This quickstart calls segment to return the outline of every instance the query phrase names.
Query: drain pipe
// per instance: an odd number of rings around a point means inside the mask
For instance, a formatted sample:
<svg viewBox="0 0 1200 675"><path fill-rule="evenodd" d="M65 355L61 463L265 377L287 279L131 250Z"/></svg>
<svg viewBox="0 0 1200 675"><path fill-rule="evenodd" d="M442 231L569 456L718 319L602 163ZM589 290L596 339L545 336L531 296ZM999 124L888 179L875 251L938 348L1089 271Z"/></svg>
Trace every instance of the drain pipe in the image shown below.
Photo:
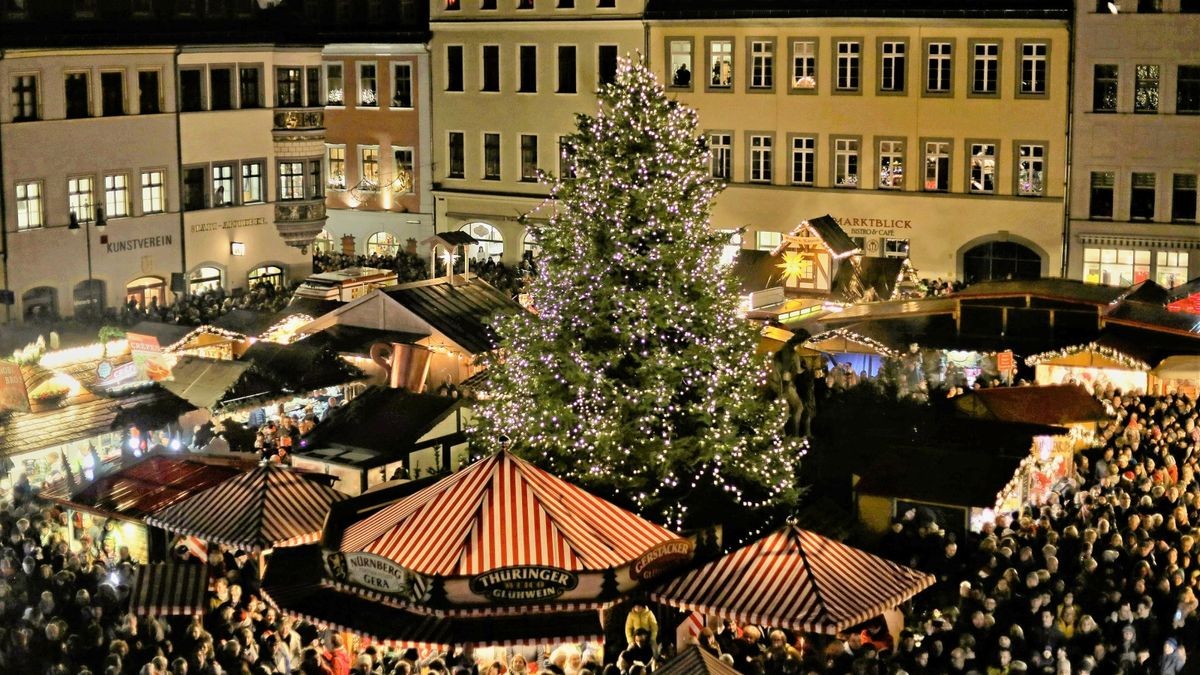
<svg viewBox="0 0 1200 675"><path fill-rule="evenodd" d="M174 72L173 76L175 96L174 114L176 137L176 167L177 205L179 216L180 254L182 285L182 291L175 294L179 297L186 297L188 292L187 265L186 248L187 244L184 199L181 114L180 57L182 46L176 45L173 57Z"/></svg>
<svg viewBox="0 0 1200 675"><path fill-rule="evenodd" d="M1073 118L1075 86L1075 41L1076 37L1075 24L1075 11L1068 22L1068 73L1065 154L1063 224L1062 233L1062 255L1060 277L1068 279L1071 241L1071 220L1073 156Z"/></svg>

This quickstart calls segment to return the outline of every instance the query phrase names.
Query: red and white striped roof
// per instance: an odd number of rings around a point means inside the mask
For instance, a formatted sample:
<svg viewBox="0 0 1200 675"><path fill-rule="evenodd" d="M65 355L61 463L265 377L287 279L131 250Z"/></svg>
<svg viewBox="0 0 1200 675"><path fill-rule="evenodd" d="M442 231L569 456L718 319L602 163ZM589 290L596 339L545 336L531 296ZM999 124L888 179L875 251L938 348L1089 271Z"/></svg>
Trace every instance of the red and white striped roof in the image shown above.
<svg viewBox="0 0 1200 675"><path fill-rule="evenodd" d="M811 632L834 633L867 620L900 604L934 583L934 577L796 527L789 525L763 539L700 567L667 583L650 597L659 601L683 609L698 611L744 622Z"/></svg>
<svg viewBox="0 0 1200 675"><path fill-rule="evenodd" d="M226 545L247 548L256 544L264 548L302 545L318 541L331 504L349 498L344 493L309 480L286 467L268 463L226 481L176 504L163 509L145 519L148 524L171 531Z"/></svg>
<svg viewBox="0 0 1200 675"><path fill-rule="evenodd" d="M202 614L208 586L208 569L206 565L186 564L156 563L138 566L132 592L131 609L139 615L167 616L194 615Z"/></svg>
<svg viewBox="0 0 1200 675"><path fill-rule="evenodd" d="M387 557L403 567L426 575L469 576L498 568L521 565L545 565L576 572L599 571L626 565L655 545L679 539L677 535L570 484L503 450L348 527L341 542L341 551L363 551Z"/></svg>

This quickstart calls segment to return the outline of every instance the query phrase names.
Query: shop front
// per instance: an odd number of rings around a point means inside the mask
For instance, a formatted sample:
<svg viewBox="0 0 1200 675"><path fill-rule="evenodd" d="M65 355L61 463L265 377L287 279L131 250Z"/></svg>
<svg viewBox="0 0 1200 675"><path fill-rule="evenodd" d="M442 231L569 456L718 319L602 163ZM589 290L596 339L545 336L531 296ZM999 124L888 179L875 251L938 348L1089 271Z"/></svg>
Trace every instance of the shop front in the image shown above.
<svg viewBox="0 0 1200 675"><path fill-rule="evenodd" d="M189 294L224 288L228 293L250 292L256 285L265 283L277 286L285 286L302 280L311 273L311 256L286 243L274 225L274 204L266 203L185 212L186 256L189 266L185 274Z"/></svg>

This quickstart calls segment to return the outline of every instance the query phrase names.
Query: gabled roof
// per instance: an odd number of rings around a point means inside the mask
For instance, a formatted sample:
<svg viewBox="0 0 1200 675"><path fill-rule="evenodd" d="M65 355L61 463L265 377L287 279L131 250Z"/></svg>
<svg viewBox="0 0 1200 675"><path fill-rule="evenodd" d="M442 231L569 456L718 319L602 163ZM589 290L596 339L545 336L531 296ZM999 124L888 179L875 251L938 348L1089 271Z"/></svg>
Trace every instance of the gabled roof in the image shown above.
<svg viewBox="0 0 1200 675"><path fill-rule="evenodd" d="M161 383L164 389L198 407L211 409L219 404L243 377L250 367L250 363L186 355L179 358L172 372L172 378Z"/></svg>
<svg viewBox="0 0 1200 675"><path fill-rule="evenodd" d="M1082 387L1074 385L1048 385L1042 386L1002 387L975 390L955 399L955 408L964 416L1001 421L1053 425L1064 425L1102 421L1108 419L1105 408Z"/></svg>
<svg viewBox="0 0 1200 675"><path fill-rule="evenodd" d="M242 359L252 364L257 372L280 387L294 392L311 391L325 387L344 384L363 377L363 373L342 359L325 345L302 340L286 345L265 341L257 341L243 354Z"/></svg>
<svg viewBox="0 0 1200 675"><path fill-rule="evenodd" d="M854 17L973 19L995 18L1000 19L1044 19L1067 21L1070 17L1071 5L1063 0L1010 0L982 3L965 0L910 0L903 3L896 3L885 0L853 0L849 2L832 3L824 0L739 0L733 3L726 0L648 0L644 16L649 20L711 19L774 19L804 17Z"/></svg>
<svg viewBox="0 0 1200 675"><path fill-rule="evenodd" d="M298 454L358 465L368 468L397 460L440 422L462 405L462 400L427 394L418 394L401 389L376 386L369 388L335 411L302 440L305 449ZM346 448L357 448L370 451L339 459L328 451L329 447Z"/></svg>
<svg viewBox="0 0 1200 675"><path fill-rule="evenodd" d="M899 283L905 260L898 258L889 258L860 256L844 261L839 267L832 284L832 293L848 303L890 300L893 296Z"/></svg>
<svg viewBox="0 0 1200 675"><path fill-rule="evenodd" d="M415 344L426 336L418 334L362 327L346 324L334 324L304 338L303 342L339 353L361 355L369 355L372 344L383 343Z"/></svg>
<svg viewBox="0 0 1200 675"><path fill-rule="evenodd" d="M453 248L462 245L472 245L477 243L477 240L468 233L463 231L446 231L434 235L422 241L421 244L426 246L435 244L439 244L448 248Z"/></svg>
<svg viewBox="0 0 1200 675"><path fill-rule="evenodd" d="M256 337L260 335L276 323L275 314L248 310L240 309L234 309L212 322L212 326L228 331L249 337Z"/></svg>
<svg viewBox="0 0 1200 675"><path fill-rule="evenodd" d="M1130 301L1125 301L1113 308L1104 318L1105 324L1118 324L1193 337L1200 341L1200 316L1187 312L1173 311L1160 304Z"/></svg>
<svg viewBox="0 0 1200 675"><path fill-rule="evenodd" d="M156 338L160 347L165 348L178 342L197 330L196 326L178 325L152 321L141 321L130 328L126 332L151 336Z"/></svg>
<svg viewBox="0 0 1200 675"><path fill-rule="evenodd" d="M832 216L828 214L806 221L826 243L835 255L842 256L858 250L857 246Z"/></svg>
<svg viewBox="0 0 1200 675"><path fill-rule="evenodd" d="M717 657L696 645L692 645L655 670L655 675L737 675L738 671L726 664Z"/></svg>
<svg viewBox="0 0 1200 675"><path fill-rule="evenodd" d="M110 431L114 420L121 411L123 407L153 400L158 394L149 391L115 399L85 394L75 399L68 405L42 412L24 413L12 413L0 423L0 456L10 456L93 438Z"/></svg>
<svg viewBox="0 0 1200 675"><path fill-rule="evenodd" d="M976 283L953 294L953 297L961 299L1019 297L1028 295L1045 299L1102 306L1106 306L1120 299L1126 292L1125 288L1085 283L1077 280L1056 278L1042 278L1029 280L1009 280L987 281Z"/></svg>
<svg viewBox="0 0 1200 675"><path fill-rule="evenodd" d="M1132 301L1148 303L1162 306L1168 302L1170 295L1168 291L1151 279L1147 279L1128 288L1121 298L1124 301Z"/></svg>
<svg viewBox="0 0 1200 675"><path fill-rule="evenodd" d="M526 311L520 304L478 277L472 277L468 282L452 284L443 278L398 285L380 291L410 311L471 354L483 354L495 348L495 335L489 324L492 316Z"/></svg>
<svg viewBox="0 0 1200 675"><path fill-rule="evenodd" d="M739 292L744 294L762 290L779 285L777 261L770 251L752 249L739 249L735 255L731 271L739 286Z"/></svg>

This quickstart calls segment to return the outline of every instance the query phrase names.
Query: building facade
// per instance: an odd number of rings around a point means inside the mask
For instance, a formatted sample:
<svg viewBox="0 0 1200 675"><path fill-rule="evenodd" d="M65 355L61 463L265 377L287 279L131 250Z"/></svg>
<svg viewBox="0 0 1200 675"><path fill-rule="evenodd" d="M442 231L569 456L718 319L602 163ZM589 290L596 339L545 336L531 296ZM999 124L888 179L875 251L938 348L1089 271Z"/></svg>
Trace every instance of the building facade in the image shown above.
<svg viewBox="0 0 1200 675"><path fill-rule="evenodd" d="M594 113L597 87L614 76L618 57L634 54L643 49L643 0L431 0L432 126L435 225L438 231L467 230L479 243L472 257L517 262L534 244L525 223L548 216L544 204L548 189L538 182L538 170L559 173L560 139L574 131L576 113Z"/></svg>
<svg viewBox="0 0 1200 675"><path fill-rule="evenodd" d="M696 4L681 0L650 0L646 12L649 60L670 94L697 110L712 153L712 173L729 183L713 209L713 227L732 231L744 228L742 246L771 250L800 221L830 213L867 256L909 257L921 276L975 280L1060 274L1065 186L1070 7L1011 1L1012 7L946 7L945 3L916 2L899 17L885 17L881 10L855 8L852 15L803 3L786 3L764 19L758 3Z"/></svg>
<svg viewBox="0 0 1200 675"><path fill-rule="evenodd" d="M1200 3L1189 0L1127 0L1115 3L1077 0L1075 11L1076 41L1072 163L1069 230L1070 252L1068 276L1091 283L1127 285L1149 279L1169 288L1200 275L1200 228L1197 224L1197 178L1200 168Z"/></svg>

